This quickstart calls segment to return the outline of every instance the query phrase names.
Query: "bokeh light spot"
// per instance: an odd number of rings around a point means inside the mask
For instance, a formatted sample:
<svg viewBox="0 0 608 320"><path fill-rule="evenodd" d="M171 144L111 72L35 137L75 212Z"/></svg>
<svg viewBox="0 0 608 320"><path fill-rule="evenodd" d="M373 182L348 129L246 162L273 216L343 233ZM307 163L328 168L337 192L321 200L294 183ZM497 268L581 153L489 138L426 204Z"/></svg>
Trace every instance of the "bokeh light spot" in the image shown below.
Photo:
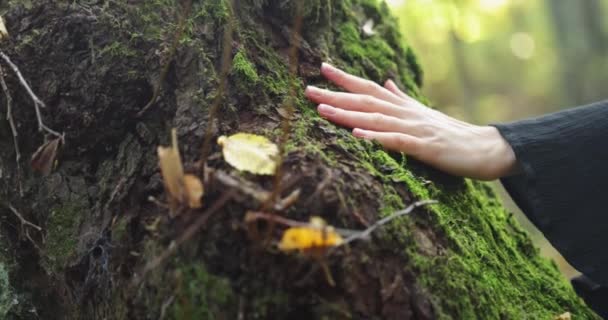
<svg viewBox="0 0 608 320"><path fill-rule="evenodd" d="M524 60L530 59L534 56L535 50L535 42L531 35L527 33L523 32L517 32L512 35L510 41L510 45L512 53L518 58Z"/></svg>

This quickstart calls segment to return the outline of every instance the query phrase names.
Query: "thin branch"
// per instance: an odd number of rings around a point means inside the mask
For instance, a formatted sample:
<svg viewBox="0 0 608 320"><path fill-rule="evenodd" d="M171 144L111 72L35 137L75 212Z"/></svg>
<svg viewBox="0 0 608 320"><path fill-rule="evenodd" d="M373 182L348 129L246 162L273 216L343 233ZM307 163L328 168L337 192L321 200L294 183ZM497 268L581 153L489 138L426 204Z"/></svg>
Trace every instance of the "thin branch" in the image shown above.
<svg viewBox="0 0 608 320"><path fill-rule="evenodd" d="M334 175L331 169L325 168L324 169L325 173L325 177L317 187L313 194L304 202L304 206L307 207L318 197L333 179Z"/></svg>
<svg viewBox="0 0 608 320"><path fill-rule="evenodd" d="M208 168L208 170L215 182L222 184L226 188L230 188L239 192L239 194L249 197L261 204L266 203L271 196L271 192L262 189L255 184L249 181L236 177L234 177L222 171ZM276 211L283 211L295 203L299 197L301 192L300 189L296 189L287 196L276 201L272 209ZM284 184L283 187L289 187L300 179L294 179L293 181Z"/></svg>
<svg viewBox="0 0 608 320"><path fill-rule="evenodd" d="M291 78L289 82L289 97L286 103L285 108L287 112L287 116L283 118L281 125L283 131L278 144L279 150L279 158L277 161L278 165L274 179L274 189L270 197L267 202L263 204L261 211L265 211L272 206L272 202L278 197L282 189L280 185L284 174L283 165L285 154L285 150L291 131L291 120L295 111L294 105L296 101L297 91L296 81L298 66L298 53L301 39L300 35L303 21L303 14L304 0L296 0L295 17L290 41L291 45L289 51L289 71Z"/></svg>
<svg viewBox="0 0 608 320"><path fill-rule="evenodd" d="M157 102L160 95L162 89L162 85L165 80L177 50L179 42L186 28L188 18L191 13L192 4L192 0L187 0L182 13L179 18L178 26L174 35L173 42L167 55L165 63L162 69L156 86L154 90L153 95L149 101L136 115L137 118L139 118L150 108Z"/></svg>
<svg viewBox="0 0 608 320"><path fill-rule="evenodd" d="M302 222L293 220L274 214L262 212L248 211L245 217L245 222L254 222L260 220L262 220L277 223L289 227L309 227L310 223L306 222Z"/></svg>
<svg viewBox="0 0 608 320"><path fill-rule="evenodd" d="M397 211L390 215L386 217L379 220L369 227L362 232L356 233L345 239L341 245L347 244L355 240L368 238L375 230L393 220L399 217L410 214L414 209L419 207L439 203L435 200L423 200L412 204L403 210Z"/></svg>
<svg viewBox="0 0 608 320"><path fill-rule="evenodd" d="M32 223L27 220L10 204L8 204L8 206L11 211L20 221L22 225L25 225L33 228L37 230L38 231L42 231L42 228Z"/></svg>
<svg viewBox="0 0 608 320"><path fill-rule="evenodd" d="M5 80L4 74L4 70L0 65L0 85L1 85L6 97L7 109L7 113L6 118L8 121L11 128L13 139L15 151L16 164L17 168L17 177L19 192L20 196L23 196L23 189L21 179L21 167L20 162L21 156L18 141L18 134L14 120L12 116L12 97L9 90Z"/></svg>
<svg viewBox="0 0 608 320"><path fill-rule="evenodd" d="M5 53L0 50L0 57L7 63L17 76L21 84L26 90L34 103L35 110L38 123L39 131L44 131L61 139L62 143L64 142L64 135L50 128L44 124L41 113L40 108L47 108L43 101L39 99L28 84L18 68Z"/></svg>
<svg viewBox="0 0 608 320"><path fill-rule="evenodd" d="M211 143L215 118L216 118L222 101L226 86L226 82L231 65L231 58L234 22L234 0L230 0L225 2L228 6L228 10L229 14L228 19L228 23L226 23L222 41L223 41L222 51L221 66L218 90L209 111L208 123L206 129L205 136L201 152L201 159L202 163L201 170L201 176L205 177L205 169L208 156L211 149Z"/></svg>

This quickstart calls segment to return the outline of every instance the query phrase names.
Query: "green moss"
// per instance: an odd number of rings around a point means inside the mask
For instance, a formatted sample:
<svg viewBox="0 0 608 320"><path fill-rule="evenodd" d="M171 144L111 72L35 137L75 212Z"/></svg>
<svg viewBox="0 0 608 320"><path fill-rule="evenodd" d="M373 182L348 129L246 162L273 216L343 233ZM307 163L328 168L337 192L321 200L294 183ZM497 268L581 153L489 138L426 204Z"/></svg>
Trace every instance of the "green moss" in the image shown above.
<svg viewBox="0 0 608 320"><path fill-rule="evenodd" d="M367 75L378 79L387 77L386 76L389 71L397 72L396 55L394 49L389 46L385 40L379 37L371 37L367 39L361 39L359 27L353 21L348 21L340 26L337 31L339 36L338 41L338 46L342 56L346 58L347 62L352 66L361 65L366 71Z"/></svg>
<svg viewBox="0 0 608 320"><path fill-rule="evenodd" d="M247 57L243 51L238 51L234 57L232 63L232 73L236 78L238 86L242 89L252 89L257 84L260 79L255 66Z"/></svg>
<svg viewBox="0 0 608 320"><path fill-rule="evenodd" d="M220 319L235 318L236 310L236 299L228 279L209 274L202 263L198 263L190 265L178 267L181 280L171 312L174 319Z"/></svg>
<svg viewBox="0 0 608 320"><path fill-rule="evenodd" d="M0 318L4 319L12 307L14 303L14 299L11 286L10 286L8 270L4 263L0 262Z"/></svg>
<svg viewBox="0 0 608 320"><path fill-rule="evenodd" d="M67 204L65 205L56 207L50 210L50 215L47 222L46 230L47 232L45 245L44 249L46 258L45 264L51 272L56 273L62 269L74 253L78 243L78 232L81 221L81 214L83 206L75 204Z"/></svg>
<svg viewBox="0 0 608 320"><path fill-rule="evenodd" d="M273 314L287 314L289 307L289 296L283 292L279 290L267 291L265 292L260 292L254 296L251 302L251 308L253 311L250 318L257 320L270 319Z"/></svg>
<svg viewBox="0 0 608 320"><path fill-rule="evenodd" d="M125 58L134 57L138 55L138 53L135 49L131 48L126 44L122 43L118 41L115 41L100 50L99 55L102 56L107 55L112 58Z"/></svg>
<svg viewBox="0 0 608 320"><path fill-rule="evenodd" d="M539 256L528 237L496 199L496 195L483 183L453 178L454 183L447 185L425 183L425 178L414 175L412 167L404 166L392 156L370 143L344 138L340 144L360 160L361 166L385 183L380 215L385 216L406 206L394 189L405 185L417 199L437 199L441 203L427 208L433 231L444 236L448 246L441 256L428 257L416 249L410 234L414 226L405 218L394 221L384 230L392 236L380 238L391 242L390 246L404 248L402 252L418 271L420 276L419 281L430 290L437 303L436 308L441 319L457 318L476 319L482 315L486 318L525 318L546 319L567 311L586 319L594 319L593 314L583 304L553 264Z"/></svg>
<svg viewBox="0 0 608 320"><path fill-rule="evenodd" d="M414 216L397 219L378 232L379 245L397 251L416 271L417 281L429 291L440 319L519 318L549 319L568 310L580 318L593 319L593 315L582 303L551 263L539 257L529 238L502 207L484 184L471 181L442 177L445 183L428 184L421 168L407 162L404 155L385 153L378 144L353 138L349 131L334 126L319 118L312 104L302 96L303 82L289 73L288 62L267 44L272 43L265 33L247 29L243 18L237 32L241 49L234 55L231 72L238 87L246 91L261 87L263 94L254 95L251 108L260 108L261 112L275 112L267 106L291 105L298 111L298 118L292 120L292 129L287 151L305 152L331 166L338 166L345 158L362 172L369 172L382 186L379 216L386 216L408 205L401 195L407 192L415 199L437 199L441 203L426 208ZM387 9L373 0L327 1L327 6L316 0L306 15L320 23L327 7L333 12L330 27L318 29L319 44L327 44L320 56L332 60L349 71L379 82L391 76L407 88L410 94L417 96L422 73L411 50L402 44L393 19L387 16ZM159 308L167 298L175 292L175 300L169 310L173 318L213 319L234 311L235 295L227 279L210 274L201 263L188 263L175 266L179 273L176 291L162 285L169 280L176 284L175 279L160 273L149 278L150 283L165 290L147 301L149 307ZM67 218L71 214L58 214L66 218L50 218L48 250L53 257L69 255L75 245L73 236L79 221ZM256 291L249 302L253 311L251 317L261 319L288 312L290 297L281 291ZM412 234L420 222L441 239L441 253L431 257L418 248ZM159 7L164 2L155 0L153 6L146 9L145 24L157 24L143 31L146 37L161 39L167 27L161 20L168 15ZM225 2L218 0L195 4L194 17L204 23L209 19L227 19ZM376 35L361 35L360 24L370 18L374 20ZM347 195L346 203L357 205L357 194ZM145 257L150 258L158 255L143 252ZM296 92L295 97L290 97L292 86ZM278 137L282 130L271 131ZM194 32L190 27L188 34L193 38Z"/></svg>

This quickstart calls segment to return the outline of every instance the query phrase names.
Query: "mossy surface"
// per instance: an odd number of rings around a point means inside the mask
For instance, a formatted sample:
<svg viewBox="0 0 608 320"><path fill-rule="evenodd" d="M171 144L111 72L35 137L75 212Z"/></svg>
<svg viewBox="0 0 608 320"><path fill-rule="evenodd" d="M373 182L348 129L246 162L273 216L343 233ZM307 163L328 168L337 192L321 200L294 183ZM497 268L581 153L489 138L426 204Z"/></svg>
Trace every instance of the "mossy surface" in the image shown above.
<svg viewBox="0 0 608 320"><path fill-rule="evenodd" d="M528 237L498 200L496 195L484 183L443 176L423 168L415 162L409 164L404 155L389 154L376 144L357 140L341 129L335 129L336 144L357 160L357 165L380 181L384 190L378 216L385 216L408 205L401 190L405 190L416 199L435 199L441 202L426 209L427 216L415 219L403 218L393 222L386 230L389 235L380 235L384 245L402 248L401 253L417 271L420 283L432 294L438 319L510 319L531 318L548 319L567 311L581 318L595 318L594 314L585 306L551 262L541 258ZM333 62L356 74L381 82L389 78L395 78L414 96L419 96L418 86L421 82L421 71L410 49L401 45L401 37L395 30L394 20L387 16L389 10L374 1L346 1L336 6L328 39L337 41L324 54ZM321 158L330 166L336 165L336 157L341 158L340 153L318 145L311 130L332 126L306 110L310 110L308 102L295 100L305 116L293 125L298 129L292 141L293 149L301 148ZM437 253L430 256L421 249L413 237L420 224L426 225L441 241L436 245ZM374 19L377 35L364 35L360 25L368 19Z"/></svg>
<svg viewBox="0 0 608 320"><path fill-rule="evenodd" d="M54 315L55 308L38 297L59 296L57 304L85 318L184 319L236 319L241 312L249 319L339 319L346 318L381 319L491 319L550 318L567 311L580 318L595 319L551 263L539 257L537 250L485 184L442 175L401 154L385 152L378 144L353 138L349 130L323 120L302 93L308 84L336 89L319 75L320 62L326 61L380 83L391 77L411 95L418 97L423 75L410 48L405 46L387 7L374 0L317 0L304 2L302 36L296 65L290 67L295 1L239 1L232 17L226 0L195 1L175 55L167 57L182 9L175 0L131 1L115 1L90 7L34 0L35 11L17 10L7 16L15 29L15 48L6 48L9 54L32 63L21 65L24 73L43 99L57 102L52 114L44 114L47 125L67 131L67 142L53 177L64 177L41 192L41 180L28 178L25 189L46 199L32 199L33 213L44 229L43 256L33 247L18 252L20 261L34 264L28 290L38 293L31 299L42 315ZM320 215L336 228L359 229L420 199L437 199L440 203L397 219L375 233L370 241L362 241L321 259L280 252L272 245L281 234L277 228L266 241L257 237L243 220L247 211L260 209L259 204L236 197L221 207L197 232L144 276L141 271L163 254L230 188L214 184L205 190L204 207L170 218L165 207L147 199L165 200L155 149L166 142L170 128L177 128L185 170L198 173L202 140L212 120L214 137L242 131L263 134L277 142L286 137L284 179L298 181L281 196L300 188L300 196L281 216L304 222L312 215ZM272 190L274 179L237 173L221 159L219 148L214 145L207 165L246 180L261 190ZM136 116L152 95L160 71L167 62L170 67L158 100L142 117ZM222 80L228 84L216 119L209 119L209 110ZM223 47L230 48L229 79L219 79ZM233 42L224 47L221 35L228 25L234 26ZM360 27L371 19L374 23L373 34L365 34ZM14 162L14 153L1 153L3 164ZM26 95L15 95L18 104L29 103ZM23 154L35 152L36 145L24 145ZM87 73L73 72L73 65L86 66ZM33 119L30 132L20 132L21 136L36 135ZM329 286L327 274L333 274L336 286ZM14 78L7 78L11 87L20 87ZM98 14L95 20L82 19L92 12ZM4 188L0 193L13 195L12 189ZM62 295L83 299L71 302Z"/></svg>
<svg viewBox="0 0 608 320"><path fill-rule="evenodd" d="M60 272L75 252L78 242L79 228L81 221L83 206L75 204L67 204L53 208L50 211L46 227L47 233L47 237L45 245L46 262L50 272L56 273Z"/></svg>
<svg viewBox="0 0 608 320"><path fill-rule="evenodd" d="M4 318L8 313L12 307L14 298L13 299L12 288L9 282L9 276L8 271L4 263L0 262L0 317Z"/></svg>
<svg viewBox="0 0 608 320"><path fill-rule="evenodd" d="M235 54L232 63L232 70L233 74L237 77L237 82L240 88L245 90L254 88L259 80L255 65L249 60L244 52L240 51Z"/></svg>
<svg viewBox="0 0 608 320"><path fill-rule="evenodd" d="M174 319L226 319L235 314L235 310L234 306L238 303L235 295L232 289L229 279L220 277L210 274L202 263L193 263L189 265L178 267L178 286L175 303L172 305L171 312Z"/></svg>

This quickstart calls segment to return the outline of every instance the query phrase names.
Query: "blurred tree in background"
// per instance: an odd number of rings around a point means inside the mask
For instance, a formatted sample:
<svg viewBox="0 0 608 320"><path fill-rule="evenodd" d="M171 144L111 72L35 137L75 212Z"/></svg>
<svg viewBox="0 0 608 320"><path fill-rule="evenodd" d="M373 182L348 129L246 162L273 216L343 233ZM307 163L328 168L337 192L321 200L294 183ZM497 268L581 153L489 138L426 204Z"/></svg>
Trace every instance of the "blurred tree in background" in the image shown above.
<svg viewBox="0 0 608 320"><path fill-rule="evenodd" d="M479 124L508 121L555 111L608 98L604 87L608 80L608 23L602 18L608 14L608 4L600 0L571 1L567 0L386 0L400 20L402 30L408 41L414 48L425 71L424 91L435 107L453 116ZM544 253L556 259L566 275L571 276L575 273L550 246L538 231L520 214L520 218L529 229Z"/></svg>

